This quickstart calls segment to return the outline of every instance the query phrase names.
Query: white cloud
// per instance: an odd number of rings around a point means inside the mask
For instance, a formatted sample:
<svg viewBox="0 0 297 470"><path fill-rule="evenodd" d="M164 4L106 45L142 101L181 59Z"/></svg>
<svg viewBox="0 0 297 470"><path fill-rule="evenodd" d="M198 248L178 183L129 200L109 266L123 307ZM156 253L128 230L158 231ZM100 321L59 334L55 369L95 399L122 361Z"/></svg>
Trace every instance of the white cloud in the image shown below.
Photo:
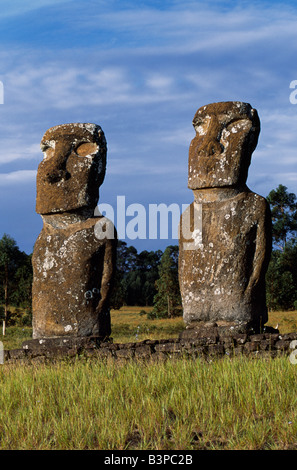
<svg viewBox="0 0 297 470"><path fill-rule="evenodd" d="M8 140L10 139L3 139L1 143L0 158L0 165L10 163L16 160L24 161L37 160L42 160L42 155L39 143L24 144L24 140L20 139ZM28 142L31 138L32 140L32 135L27 137Z"/></svg>
<svg viewBox="0 0 297 470"><path fill-rule="evenodd" d="M76 15L70 21L74 29L92 31L98 29L126 38L127 44L131 43L136 50L145 47L146 52L153 52L161 54L167 53L177 54L218 49L220 51L236 49L260 44L269 41L276 45L280 37L291 40L297 36L296 25L297 15L295 9L289 7L281 8L280 4L270 4L268 8L258 3L229 6L226 2L221 9L209 2L195 2L179 1L173 3L170 8L161 9L152 7L135 5L129 8L123 3L116 9L101 9L90 16L87 9L81 9L79 19Z"/></svg>
<svg viewBox="0 0 297 470"><path fill-rule="evenodd" d="M107 138L108 148L107 175L101 192L108 201L118 194L124 194L133 201L138 197L146 204L153 199L192 200L192 192L187 189L187 171L189 144L195 135L192 120L197 108L211 102L236 99L249 102L258 110L261 121L261 135L250 168L248 184L251 189L264 195L281 183L297 194L297 167L296 141L297 107L290 104L290 81L297 79L295 63L297 32L297 9L266 1L263 8L263 1L237 2L207 2L184 0L165 1L160 8L151 6L157 2L129 0L88 0L84 2L49 0L2 0L0 19L10 16L8 24L13 26L13 14L18 28L16 42L10 43L3 37L0 53L5 102L0 108L1 147L0 152L0 197L7 202L1 206L2 221L6 219L6 229L10 234L20 225L18 217L7 215L20 199L24 206L21 216L27 222L32 216L32 233L35 225L34 200L36 169L42 157L39 145L43 133L51 126L65 122L96 122L102 126ZM35 10L30 33L21 40L29 26L21 24L21 14ZM43 8L40 12L42 23L35 25L37 8Z"/></svg>
<svg viewBox="0 0 297 470"><path fill-rule="evenodd" d="M0 19L9 17L18 16L28 12L43 8L49 6L51 7L56 5L68 3L74 0L25 0L27 1L21 0L1 0L1 6Z"/></svg>
<svg viewBox="0 0 297 470"><path fill-rule="evenodd" d="M280 181L286 181L290 182L297 183L297 172L292 172L290 173L279 173Z"/></svg>
<svg viewBox="0 0 297 470"><path fill-rule="evenodd" d="M159 136L160 142L171 143L169 144L180 145L184 145L187 147L189 146L191 141L194 137L195 136L195 132L193 128L190 122L187 128L181 129L172 129L168 132L164 132Z"/></svg>
<svg viewBox="0 0 297 470"><path fill-rule="evenodd" d="M132 159L127 158L123 159L117 158L111 158L108 163L108 175L128 175L132 177L139 175L148 176L157 175L176 174L180 173L183 168L181 167L181 163L177 162L173 163L169 161L159 160L158 165L153 161L145 161L140 154L139 158L135 157Z"/></svg>
<svg viewBox="0 0 297 470"><path fill-rule="evenodd" d="M25 166L30 159L41 160L39 142L44 131L53 124L81 120L108 124L109 131L107 136L109 152L108 172L112 175L151 175L169 172L179 174L182 149L176 145L184 145L183 165L187 159L188 147L194 135L191 121L197 108L210 102L234 99L248 101L259 110L262 127L256 158L252 163L260 174L263 169L267 174L288 175L295 164L296 130L295 107L289 103L289 82L296 78L293 64L285 58L294 57L297 34L296 25L296 10L280 9L272 5L266 8L253 4L221 10L201 2L182 2L175 1L169 9L142 8L137 5L132 9L125 8L126 1L116 10L113 3L104 2L104 8L91 16L82 2L68 22L86 31L91 28L103 31L118 38L113 48L107 49L95 42L85 49L38 51L38 43L33 50L11 51L10 66L5 76L5 104L1 110L0 123L4 135L10 135L1 142L0 163L8 163L22 158ZM288 76L287 90L285 78L289 70L294 76ZM121 44L123 35L127 35L127 43ZM279 59L285 63L286 69L278 65ZM275 47L282 53L272 55ZM130 155L123 162L121 155ZM252 170L253 179L258 175ZM10 60L4 54L4 62ZM128 40L134 40L133 47Z"/></svg>
<svg viewBox="0 0 297 470"><path fill-rule="evenodd" d="M19 184L30 183L35 182L36 178L36 170L18 170L20 171L16 171L8 173L0 173L0 186L7 186Z"/></svg>
<svg viewBox="0 0 297 470"><path fill-rule="evenodd" d="M6 102L9 109L26 108L46 113L53 109L68 110L98 106L109 106L113 104L135 106L171 101L184 100L189 96L189 92L176 85L174 78L164 74L151 74L148 78L145 70L141 71L136 79L133 69L133 59L125 66L107 66L103 64L96 68L92 63L82 68L73 63L71 53L67 59L68 65L57 57L57 61L41 68L37 60L30 63L17 66L6 75L5 84Z"/></svg>
<svg viewBox="0 0 297 470"><path fill-rule="evenodd" d="M167 90L168 89L170 89L173 83L173 78L165 75L157 74L151 74L146 80L147 85L158 92L163 92Z"/></svg>

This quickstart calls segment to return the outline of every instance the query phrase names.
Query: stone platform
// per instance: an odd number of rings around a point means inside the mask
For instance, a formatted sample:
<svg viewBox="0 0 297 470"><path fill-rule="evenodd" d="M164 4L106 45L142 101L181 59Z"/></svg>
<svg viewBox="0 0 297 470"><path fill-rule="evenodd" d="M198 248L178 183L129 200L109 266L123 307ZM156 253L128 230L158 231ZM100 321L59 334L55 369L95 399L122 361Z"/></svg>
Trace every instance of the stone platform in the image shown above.
<svg viewBox="0 0 297 470"><path fill-rule="evenodd" d="M108 359L123 360L137 359L142 360L162 360L178 358L200 358L210 360L226 356L232 357L242 355L256 357L277 357L282 354L289 355L293 349L292 341L297 340L297 332L281 334L276 330L255 334L239 333L229 329L220 328L215 324L207 324L200 328L188 328L181 333L178 338L155 340L148 339L140 342L120 343L113 343L111 337L107 340L99 337L59 337L25 341L20 349L8 350L4 351L4 363L34 362L41 363L64 359L71 359L80 356L102 360Z"/></svg>

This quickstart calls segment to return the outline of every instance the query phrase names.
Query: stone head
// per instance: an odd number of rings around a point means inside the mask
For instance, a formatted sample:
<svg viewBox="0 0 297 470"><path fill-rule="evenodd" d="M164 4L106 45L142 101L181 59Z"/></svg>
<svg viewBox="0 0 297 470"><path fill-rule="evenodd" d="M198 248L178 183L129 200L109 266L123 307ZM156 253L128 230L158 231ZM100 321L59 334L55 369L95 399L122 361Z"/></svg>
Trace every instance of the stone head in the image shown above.
<svg viewBox="0 0 297 470"><path fill-rule="evenodd" d="M41 141L41 147L44 157L38 168L37 177L37 189L36 212L42 214L60 213L82 208L95 208L99 198L99 187L102 183L105 175L107 146L104 134L99 125L86 123L70 123L52 127L46 131Z"/></svg>
<svg viewBox="0 0 297 470"><path fill-rule="evenodd" d="M247 103L229 101L209 104L198 109L194 117L193 122L196 134L190 145L189 155L188 188L194 189L240 186L246 183L252 153L256 147L260 130L260 123L257 111Z"/></svg>

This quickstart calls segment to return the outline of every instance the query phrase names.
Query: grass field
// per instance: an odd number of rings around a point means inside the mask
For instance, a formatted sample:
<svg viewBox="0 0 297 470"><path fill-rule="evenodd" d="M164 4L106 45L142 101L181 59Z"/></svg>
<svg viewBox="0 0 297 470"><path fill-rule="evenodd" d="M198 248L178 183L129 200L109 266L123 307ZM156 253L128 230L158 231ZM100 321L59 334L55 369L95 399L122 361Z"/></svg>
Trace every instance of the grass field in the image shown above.
<svg viewBox="0 0 297 470"><path fill-rule="evenodd" d="M131 450L138 449L162 450L237 449L243 450L268 449L297 449L297 368L286 357L273 359L250 359L246 357L226 357L208 362L181 359L157 363L142 363L134 361L119 364L109 361L99 361L78 357L74 362L62 361L56 364L21 365L5 364L0 366L0 449L77 449ZM140 307L126 307L112 313L113 337L115 342L133 341L148 338L162 338L176 336L183 327L182 319L162 320L148 320L145 315L139 315ZM270 315L270 326L278 325L281 333L296 331L297 312L276 312ZM2 339L5 347L20 347L22 341L31 336L31 328L12 327L7 329L7 336Z"/></svg>
<svg viewBox="0 0 297 470"><path fill-rule="evenodd" d="M226 358L207 363L200 361L173 360L162 363L141 364L133 361L121 364L79 358L73 363L62 361L55 365L23 366L2 365L0 369L0 449L102 449L106 450L151 449L155 450L242 449L297 449L297 395L296 391L297 369L285 358L270 360L259 360L235 357L231 360Z"/></svg>

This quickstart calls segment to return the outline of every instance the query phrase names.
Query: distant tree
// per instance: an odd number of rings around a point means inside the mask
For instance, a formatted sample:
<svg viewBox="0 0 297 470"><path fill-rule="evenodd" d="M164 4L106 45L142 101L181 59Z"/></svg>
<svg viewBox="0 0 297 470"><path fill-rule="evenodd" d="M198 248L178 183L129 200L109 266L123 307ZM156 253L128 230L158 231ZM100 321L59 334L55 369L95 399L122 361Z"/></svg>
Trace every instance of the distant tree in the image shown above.
<svg viewBox="0 0 297 470"><path fill-rule="evenodd" d="M133 268L126 275L124 279L126 291L126 301L128 305L148 306L153 304L153 300L156 293L155 283L158 278L158 267L162 253L159 249L157 252L151 251L149 252L145 250L136 255L136 262Z"/></svg>
<svg viewBox="0 0 297 470"><path fill-rule="evenodd" d="M282 260L284 268L284 270L289 271L292 275L293 281L297 292L297 241L292 240L288 242L287 242L285 247L282 253Z"/></svg>
<svg viewBox="0 0 297 470"><path fill-rule="evenodd" d="M159 269L159 277L156 283L157 292L154 298L154 305L153 310L150 314L150 317L155 318L162 318L166 317L171 318L178 315L181 315L181 300L178 277L178 246L173 246L171 245L166 248L161 258Z"/></svg>
<svg viewBox="0 0 297 470"><path fill-rule="evenodd" d="M162 253L162 250L152 251L143 251L139 254L134 246L127 246L127 243L119 240L117 252L117 266L114 287L111 299L111 307L117 309L124 305L140 305L138 306L152 305L154 296L156 292L155 282L158 277L158 267Z"/></svg>
<svg viewBox="0 0 297 470"><path fill-rule="evenodd" d="M137 260L135 273L140 284L140 288L138 285L135 290L134 288L135 296L134 304L139 305L148 306L153 304L154 297L156 293L156 288L155 284L158 277L158 269L160 262L162 254L163 254L161 250L154 251L150 251L144 250L137 255Z"/></svg>
<svg viewBox="0 0 297 470"><path fill-rule="evenodd" d="M2 282L3 286L4 294L4 303L3 326L3 335L5 335L5 331L8 317L8 308L9 304L10 288L13 282L14 277L18 266L20 255L20 251L14 239L5 233L0 241L0 278Z"/></svg>
<svg viewBox="0 0 297 470"><path fill-rule="evenodd" d="M123 241L119 240L118 242L117 249L117 270L124 274L134 269L135 269L137 262L137 251L135 247L131 246L127 246L127 243Z"/></svg>
<svg viewBox="0 0 297 470"><path fill-rule="evenodd" d="M112 291L110 304L111 308L118 309L122 306L126 304L127 290L125 279L128 272L135 267L136 263L137 250L133 247L128 247L126 242L119 240L117 246L117 251L116 270L115 274L113 291Z"/></svg>
<svg viewBox="0 0 297 470"><path fill-rule="evenodd" d="M286 186L280 184L276 189L271 191L267 197L267 200L270 204L272 220L272 234L274 242L283 249L287 242L292 238L293 238L297 231L297 196L293 193L289 193Z"/></svg>
<svg viewBox="0 0 297 470"><path fill-rule="evenodd" d="M294 309L294 305L297 300L297 284L289 265L288 264L288 259L289 255L286 249L286 251L278 250L274 250L272 253L271 260L267 271L266 278L267 304L269 310L289 310ZM295 265L297 260L295 256Z"/></svg>
<svg viewBox="0 0 297 470"><path fill-rule="evenodd" d="M27 255L26 253L22 252L19 257L19 264L14 276L15 282L14 284L15 288L11 295L11 300L12 304L25 308L30 315L32 307L32 284L33 278L32 259L32 255Z"/></svg>
<svg viewBox="0 0 297 470"><path fill-rule="evenodd" d="M266 276L267 305L270 310L290 310L296 308L297 296L297 242L296 238L297 228L297 196L293 193L289 193L286 186L280 184L276 190L272 190L267 197L271 209L272 221L273 250Z"/></svg>

